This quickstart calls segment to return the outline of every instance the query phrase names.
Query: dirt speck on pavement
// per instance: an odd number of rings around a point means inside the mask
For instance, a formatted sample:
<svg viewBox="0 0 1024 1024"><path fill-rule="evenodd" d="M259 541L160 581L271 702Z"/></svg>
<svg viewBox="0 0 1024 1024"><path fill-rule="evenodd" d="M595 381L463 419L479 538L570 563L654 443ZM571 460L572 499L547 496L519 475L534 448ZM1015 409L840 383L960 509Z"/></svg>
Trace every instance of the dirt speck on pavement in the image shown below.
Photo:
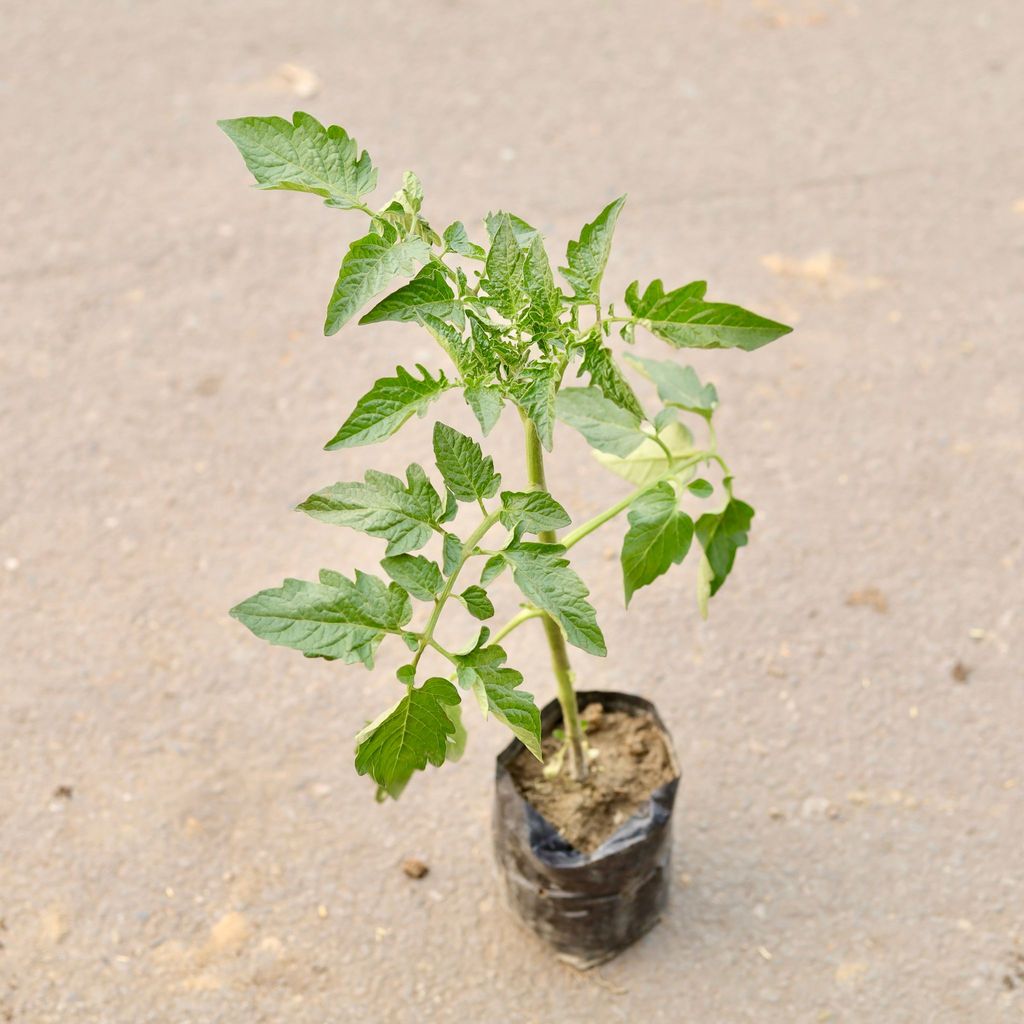
<svg viewBox="0 0 1024 1024"><path fill-rule="evenodd" d="M0 1020L24 1024L321 1024L325 1021L456 1022L975 1024L1021 1019L1024 880L1021 869L1024 580L1024 151L1020 0L759 0L355 3L350 0L6 4L0 41L0 95L6 152L0 255L0 652ZM610 656L573 660L580 687L643 692L670 726L683 775L675 811L674 898L659 927L593 978L572 974L501 912L492 872L489 823L495 758L508 733L466 712L470 743L461 762L415 779L399 803L379 805L352 767L352 736L395 699L400 650L382 648L375 673L260 644L226 613L248 594L324 567L373 569L379 545L290 511L305 496L336 481L431 460L429 422L412 421L392 445L327 453L322 448L372 381L404 364L445 365L428 335L409 324L370 324L324 340L322 319L341 257L364 223L305 194L258 191L215 119L300 109L348 127L381 169L381 203L415 169L435 228L461 218L479 240L487 211L507 207L543 230L552 259L610 199L628 192L603 288L614 299L632 280L711 281L709 294L794 324L795 333L758 352L694 352L688 360L723 398L716 428L742 497L758 510L749 542L703 623L695 610L693 563L623 605L615 530L574 547L574 563L591 588ZM567 432L549 463L550 485L577 522L625 491ZM528 623L505 646L541 704L554 696L542 635ZM487 443L509 487L520 485L518 425L506 416ZM447 395L434 408L452 426L475 430L463 402ZM395 868L411 850L431 866L420 884ZM855 608L846 599L869 586L885 597ZM640 355L670 358L662 342L642 337ZM957 662L971 667L967 686L950 679Z"/></svg>

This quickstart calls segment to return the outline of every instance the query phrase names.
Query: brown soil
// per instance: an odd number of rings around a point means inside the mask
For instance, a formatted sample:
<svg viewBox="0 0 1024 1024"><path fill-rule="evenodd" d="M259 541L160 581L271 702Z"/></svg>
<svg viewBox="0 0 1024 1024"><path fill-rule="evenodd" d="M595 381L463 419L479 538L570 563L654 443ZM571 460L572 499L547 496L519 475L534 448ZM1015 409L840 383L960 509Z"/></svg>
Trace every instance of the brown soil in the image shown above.
<svg viewBox="0 0 1024 1024"><path fill-rule="evenodd" d="M572 780L566 766L555 778L545 778L541 764L525 751L509 765L509 770L521 793L577 849L586 853L594 852L624 822L643 806L656 788L675 777L676 771L660 726L646 713L608 712L598 703L587 705L583 712L591 758L587 780L581 783ZM558 752L561 742L551 735L544 737L542 747L546 763Z"/></svg>

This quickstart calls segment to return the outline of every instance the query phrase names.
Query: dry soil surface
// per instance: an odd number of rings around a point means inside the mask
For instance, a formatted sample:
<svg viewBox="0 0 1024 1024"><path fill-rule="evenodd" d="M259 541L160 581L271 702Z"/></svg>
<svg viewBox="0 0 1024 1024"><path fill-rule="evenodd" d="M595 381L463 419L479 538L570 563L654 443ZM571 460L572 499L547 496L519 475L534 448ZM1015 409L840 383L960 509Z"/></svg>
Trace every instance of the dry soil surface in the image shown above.
<svg viewBox="0 0 1024 1024"><path fill-rule="evenodd" d="M23 1024L318 1024L349 1021L700 1024L998 1022L1024 1018L1024 688L1021 676L1024 468L1024 70L1020 0L696 0L673 3L294 0L290 3L128 0L5 2L0 17L4 168L0 270L3 471L0 483L0 673L0 1019ZM488 829L493 756L506 740L499 725L474 721L465 760L417 779L401 802L379 807L351 764L352 735L394 697L398 651L384 650L375 674L265 647L226 614L249 593L325 566L372 568L377 544L288 511L316 487L430 455L426 423L382 450L320 451L369 382L401 362L442 365L428 337L401 323L319 336L328 292L355 222L306 195L257 192L214 118L301 108L350 127L382 168L382 194L408 166L422 175L434 224L510 207L543 229L555 254L606 201L629 191L606 284L611 297L633 279L711 280L711 294L795 323L796 333L759 353L699 353L692 361L721 391L720 435L742 495L759 509L754 534L705 624L694 611L692 564L622 606L617 527L574 551L599 605L610 657L575 660L586 686L640 691L654 699L673 732L681 763L672 908L660 927L612 964L582 976L556 963L496 905ZM551 464L552 487L576 518L595 514L619 489L575 437L564 437ZM510 656L543 701L552 695L540 633L531 624L509 639ZM519 436L511 419L492 435L498 466L515 482ZM454 398L437 407L457 427L470 422ZM407 856L430 865L420 881L400 870Z"/></svg>

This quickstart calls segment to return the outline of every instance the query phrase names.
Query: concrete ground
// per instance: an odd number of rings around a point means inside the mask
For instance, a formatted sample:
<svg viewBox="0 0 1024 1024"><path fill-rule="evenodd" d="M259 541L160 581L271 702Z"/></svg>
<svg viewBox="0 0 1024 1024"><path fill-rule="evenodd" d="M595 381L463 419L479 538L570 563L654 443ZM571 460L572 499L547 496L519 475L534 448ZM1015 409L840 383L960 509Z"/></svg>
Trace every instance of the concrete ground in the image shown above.
<svg viewBox="0 0 1024 1024"><path fill-rule="evenodd" d="M1024 467L1024 146L1024 10L1018 0L757 0L498 2L95 0L18 4L2 3L2 400L0 822L0 1019L25 1024L297 1024L352 1021L729 1024L989 1022L1024 1020L1024 690L1021 670ZM576 658L582 683L650 695L673 729L685 775L678 802L674 901L662 926L615 962L583 976L556 963L497 906L488 845L492 760L506 736L475 720L465 761L417 779L401 803L379 807L351 767L352 734L395 696L393 647L373 674L265 647L226 615L240 597L323 566L372 568L377 545L288 511L313 488L430 455L426 423L387 448L326 454L319 449L372 379L401 361L441 365L428 339L406 324L354 329L325 341L319 327L338 262L357 224L307 196L257 192L215 118L298 109L347 125L382 168L382 195L408 166L422 175L434 224L509 207L545 230L554 253L611 197L629 191L606 287L612 296L633 278L710 279L712 294L795 323L796 333L759 353L705 353L693 361L722 393L720 439L758 516L752 540L704 625L693 608L693 566L678 569L623 611L616 551L622 524L576 549L611 647L607 660ZM578 518L595 513L622 489L566 435L550 466L554 491ZM540 633L526 626L508 645L535 694L551 696ZM505 421L490 446L508 480L517 480L518 432ZM398 868L413 853L431 866L420 882ZM437 409L457 426L467 421L455 400Z"/></svg>

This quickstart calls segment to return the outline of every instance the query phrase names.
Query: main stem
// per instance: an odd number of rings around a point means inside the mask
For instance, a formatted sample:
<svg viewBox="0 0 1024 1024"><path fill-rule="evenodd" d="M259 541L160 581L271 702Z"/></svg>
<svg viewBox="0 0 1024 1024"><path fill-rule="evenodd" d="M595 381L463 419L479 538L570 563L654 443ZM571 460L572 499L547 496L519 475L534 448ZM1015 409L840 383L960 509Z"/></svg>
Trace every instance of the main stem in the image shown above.
<svg viewBox="0 0 1024 1024"><path fill-rule="evenodd" d="M557 686L557 695L561 708L570 771L575 781L582 782L587 776L587 765L584 744L584 738L573 681L573 676L564 637L559 626L550 615L545 613L541 616L551 655L552 664ZM530 490L547 490L541 442L533 423L526 415L521 413L524 426L528 485ZM555 531L547 530L537 536L542 543L558 543Z"/></svg>

